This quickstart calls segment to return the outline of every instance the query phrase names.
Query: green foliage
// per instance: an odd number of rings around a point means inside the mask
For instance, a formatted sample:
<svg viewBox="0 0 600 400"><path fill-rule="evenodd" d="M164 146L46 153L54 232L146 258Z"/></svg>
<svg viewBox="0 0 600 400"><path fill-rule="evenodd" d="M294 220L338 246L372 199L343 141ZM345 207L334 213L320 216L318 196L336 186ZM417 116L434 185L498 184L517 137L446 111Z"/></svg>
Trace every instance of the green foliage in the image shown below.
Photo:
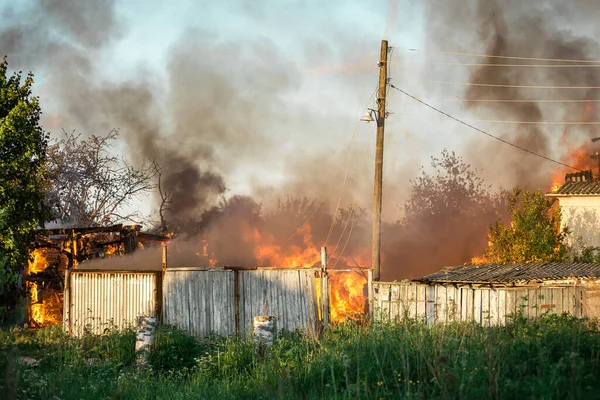
<svg viewBox="0 0 600 400"><path fill-rule="evenodd" d="M510 213L510 221L507 225L498 220L489 230L489 246L484 253L489 263L512 263L550 261L566 261L568 257L568 249L565 240L570 231L565 229L561 231L560 224L561 216L559 208L554 208L551 200L546 199L541 190L531 191L516 188L508 197L508 209Z"/></svg>
<svg viewBox="0 0 600 400"><path fill-rule="evenodd" d="M133 361L134 332L111 332L99 337L70 338L58 327L33 331L21 329L0 330L0 393L5 392L4 398L50 398L73 399L124 398L188 399L344 398L363 399L388 398L413 399L494 398L499 399L560 398L579 399L596 398L600 385L600 334L595 321L577 319L570 316L548 313L532 320L517 314L503 327L483 327L469 322L428 327L423 321L408 320L398 324L359 325L352 322L334 327L318 340L299 332L281 336L262 359L255 359L251 340L213 339L198 340L174 328L160 327L150 369L137 370ZM31 366L21 361L25 356L37 360L37 366Z"/></svg>
<svg viewBox="0 0 600 400"><path fill-rule="evenodd" d="M48 138L39 124L40 112L39 101L37 97L32 96L33 77L30 73L24 80L19 72L7 77L8 64L5 58L0 64L0 240L0 318L16 303L16 284L20 270L26 264L28 257L28 247L38 226L42 225L48 215L44 203L44 164Z"/></svg>
<svg viewBox="0 0 600 400"><path fill-rule="evenodd" d="M192 368L196 362L196 360L202 353L203 349L200 343L193 337L180 330L166 326L162 326L157 329L155 340L155 348L151 355L150 360L151 365L157 370L162 370L166 371L178 368Z"/></svg>
<svg viewBox="0 0 600 400"><path fill-rule="evenodd" d="M589 263L600 263L600 247L596 246L584 246L581 236L578 241L579 243L579 251L575 251L573 256L574 262Z"/></svg>

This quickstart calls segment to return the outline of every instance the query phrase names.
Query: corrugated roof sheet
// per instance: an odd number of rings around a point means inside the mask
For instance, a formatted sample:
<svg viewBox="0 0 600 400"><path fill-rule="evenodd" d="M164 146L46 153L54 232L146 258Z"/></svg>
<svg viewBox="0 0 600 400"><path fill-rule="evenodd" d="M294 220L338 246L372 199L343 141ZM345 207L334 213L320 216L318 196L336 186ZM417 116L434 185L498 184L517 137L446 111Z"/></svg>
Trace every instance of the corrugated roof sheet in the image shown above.
<svg viewBox="0 0 600 400"><path fill-rule="evenodd" d="M453 267L448 267L436 273L416 279L416 281L432 283L433 282L450 282L481 283L513 283L527 281L534 281L555 280L573 278L600 278L600 263L549 263L540 262L536 263L506 264L464 265Z"/></svg>
<svg viewBox="0 0 600 400"><path fill-rule="evenodd" d="M600 195L600 179L594 179L592 170L582 171L582 172L566 174L565 178L565 182L561 187L554 191L548 193L548 195Z"/></svg>

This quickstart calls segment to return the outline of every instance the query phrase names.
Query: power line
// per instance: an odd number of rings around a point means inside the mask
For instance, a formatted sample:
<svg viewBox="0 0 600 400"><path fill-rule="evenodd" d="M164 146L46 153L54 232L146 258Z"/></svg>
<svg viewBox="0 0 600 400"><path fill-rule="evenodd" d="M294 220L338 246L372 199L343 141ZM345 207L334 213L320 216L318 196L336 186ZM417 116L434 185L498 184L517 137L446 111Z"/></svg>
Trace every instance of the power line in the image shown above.
<svg viewBox="0 0 600 400"><path fill-rule="evenodd" d="M499 84L480 83L462 82L450 81L428 80L422 80L425 82L442 84L459 85L472 86L491 87L514 88L546 89L600 89L600 86L557 86L535 85L521 85Z"/></svg>
<svg viewBox="0 0 600 400"><path fill-rule="evenodd" d="M354 142L358 128L359 124L359 120L357 118L353 132L351 142L348 148L348 157L343 181L342 186L336 207L333 215L332 220L328 234L325 241L325 246L327 246L333 232L333 228L335 223L335 219L339 210L343 194L347 180L351 158L351 147ZM372 93L368 99L366 109L371 101L378 89L376 88ZM357 112L358 115L358 109Z"/></svg>
<svg viewBox="0 0 600 400"><path fill-rule="evenodd" d="M455 66L462 66L485 67L507 67L552 68L599 68L600 64L511 64L489 63L470 63L448 62L437 62L433 61L429 62L414 62L410 61L408 62L403 62L399 68L404 66L417 65L432 65Z"/></svg>
<svg viewBox="0 0 600 400"><path fill-rule="evenodd" d="M476 131L501 142L508 145L516 148L523 151L559 165L579 171L583 171L580 169L575 167L559 161L552 159L548 157L525 148L513 143L491 134L457 118L427 103L412 95L397 87L390 83L390 87L391 87L397 90L406 96L409 97L427 107L451 119Z"/></svg>
<svg viewBox="0 0 600 400"><path fill-rule="evenodd" d="M341 233L335 246L333 251L329 257L330 258L332 258L335 253L339 247L339 246L350 221L354 219L354 211L352 207L354 206L354 201L345 224L344 225ZM350 233L351 235L351 230Z"/></svg>
<svg viewBox="0 0 600 400"><path fill-rule="evenodd" d="M274 254L278 251L279 251L279 248L285 245L305 227L310 221L319 209L324 203L320 202L315 208L308 218L305 221L296 231L292 234L280 245L275 249L266 255L265 258L268 258Z"/></svg>
<svg viewBox="0 0 600 400"><path fill-rule="evenodd" d="M357 215L357 212L354 208L359 190L360 185L363 181L364 176L369 167L365 166L363 170L363 174L357 180L357 182L354 195L354 199L350 207L351 213L341 234L336 247L329 257L331 259L336 252L347 227L348 222L351 217L352 221L350 228L350 231L347 237L344 245L333 266L333 269L341 259L350 240ZM371 137L370 135L366 148L366 160L369 160Z"/></svg>
<svg viewBox="0 0 600 400"><path fill-rule="evenodd" d="M567 121L531 121L509 120L494 120L482 119L464 118L460 120L473 122L492 123L517 124L524 124L547 125L600 125L600 121L575 122ZM428 117L426 114L399 112L401 113L394 113L394 115L417 116L417 117L421 116Z"/></svg>
<svg viewBox="0 0 600 400"><path fill-rule="evenodd" d="M409 48L408 51L417 52L426 52L443 54L465 56L477 57L494 58L503 59L526 60L542 61L561 62L568 62L593 63L600 63L600 60L572 59L550 58L529 57L515 56L494 55L463 52L458 52L437 50L431 49L423 49Z"/></svg>
<svg viewBox="0 0 600 400"><path fill-rule="evenodd" d="M429 99L426 101L445 101L468 102L491 102L514 103L585 103L600 102L600 99L471 99L449 98L441 98L437 99Z"/></svg>

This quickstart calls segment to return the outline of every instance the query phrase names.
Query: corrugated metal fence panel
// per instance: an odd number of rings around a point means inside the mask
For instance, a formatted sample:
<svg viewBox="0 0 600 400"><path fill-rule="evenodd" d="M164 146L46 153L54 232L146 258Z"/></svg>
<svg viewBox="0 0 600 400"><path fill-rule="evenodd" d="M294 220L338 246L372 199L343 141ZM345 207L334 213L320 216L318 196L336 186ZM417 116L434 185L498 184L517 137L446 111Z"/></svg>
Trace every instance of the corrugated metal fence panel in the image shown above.
<svg viewBox="0 0 600 400"><path fill-rule="evenodd" d="M242 336L250 335L252 329L253 317L260 315L273 315L278 317L277 326L279 331L293 331L300 328L315 327L318 319L318 308L316 302L317 287L315 286L314 269L277 269L261 268L254 270L230 270L179 268L166 271L163 294L164 298L163 323L175 325L199 337L205 337L210 335L231 336L238 334Z"/></svg>
<svg viewBox="0 0 600 400"><path fill-rule="evenodd" d="M199 337L204 337L212 335L227 336L236 335L236 310L234 290L234 271L226 270L166 270L163 294L164 298L163 302L164 308L163 323L177 326Z"/></svg>
<svg viewBox="0 0 600 400"><path fill-rule="evenodd" d="M239 287L240 293L240 335L250 335L252 328L253 317L259 315L272 315L277 316L277 326L280 331L293 331L301 328L314 327L318 317L317 313L315 280L313 275L315 271L306 269L259 269L255 270L239 271L240 277Z"/></svg>
<svg viewBox="0 0 600 400"><path fill-rule="evenodd" d="M413 282L384 283L374 282L372 291L374 308L373 313L375 320L381 322L402 320L406 317L413 318L424 318L429 325L455 321L474 321L485 326L506 324L507 317L521 311L525 316L534 317L548 312L560 314L566 311L577 317L586 316L592 317L600 313L600 301L596 302L597 292L585 288L569 286L559 287L500 288L480 287L457 287L453 285L431 285Z"/></svg>
<svg viewBox="0 0 600 400"><path fill-rule="evenodd" d="M72 271L69 275L70 287L66 302L66 306L64 314L64 323L70 330L72 334L79 336L86 332L101 334L107 329L115 328L123 329L135 326L138 316L156 316L156 301L157 277L156 273L117 272L113 273L99 272L86 272Z"/></svg>

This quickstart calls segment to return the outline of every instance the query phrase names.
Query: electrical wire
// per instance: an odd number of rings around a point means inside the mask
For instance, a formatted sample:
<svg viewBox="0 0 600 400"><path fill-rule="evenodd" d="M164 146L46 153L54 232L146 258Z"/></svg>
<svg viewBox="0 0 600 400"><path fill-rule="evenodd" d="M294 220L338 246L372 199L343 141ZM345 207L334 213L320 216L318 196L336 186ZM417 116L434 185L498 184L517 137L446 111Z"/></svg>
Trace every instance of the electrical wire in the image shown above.
<svg viewBox="0 0 600 400"><path fill-rule="evenodd" d="M280 245L275 247L277 248L272 251L263 257L268 258L274 254L279 251L280 247L284 246L303 229L310 221L314 216L318 210L324 203L320 202L303 224L292 234Z"/></svg>
<svg viewBox="0 0 600 400"><path fill-rule="evenodd" d="M463 118L459 118L463 121L487 123L519 124L547 125L600 125L600 121L575 122L567 121L531 121L509 120L493 120L481 119ZM412 113L400 112L393 115L408 116L425 117L429 117L428 115L420 113Z"/></svg>
<svg viewBox="0 0 600 400"><path fill-rule="evenodd" d="M501 142L508 145L530 154L541 158L559 165L578 171L584 171L574 166L553 159L536 152L530 150L513 143L491 134L449 114L431 105L408 93L392 84L390 86L403 94L408 97L409 97L427 107L451 119L476 131Z"/></svg>
<svg viewBox="0 0 600 400"><path fill-rule="evenodd" d="M433 65L456 66L488 67L510 67L549 68L599 68L600 64L511 64L489 63L470 63L448 62L437 62L433 61L429 62L411 62L403 62L399 68L406 66L417 65Z"/></svg>
<svg viewBox="0 0 600 400"><path fill-rule="evenodd" d="M471 86L490 87L513 88L545 89L600 89L600 86L562 86L540 85L521 85L499 84L479 83L463 82L451 81L429 80L423 80L424 82L441 84L458 85Z"/></svg>
<svg viewBox="0 0 600 400"><path fill-rule="evenodd" d="M513 103L585 103L600 102L600 99L471 99L449 98L441 98L437 99L427 99L424 101L445 101L468 102L490 102Z"/></svg>
<svg viewBox="0 0 600 400"><path fill-rule="evenodd" d="M343 194L347 180L351 158L351 147L354 142L358 128L360 120L357 118L350 145L349 144L348 151L348 157L345 170L344 178L336 206L333 216L329 231L325 241L325 248L330 240L333 232L333 228L335 223L335 219L340 206ZM366 108L367 108L373 97L378 91L377 87L372 93L368 99Z"/></svg>
<svg viewBox="0 0 600 400"><path fill-rule="evenodd" d="M350 240L355 222L356 218L356 216L354 215L352 219L352 223L345 243L336 261L333 266L333 270L337 266L338 262L342 259L343 255Z"/></svg>
<svg viewBox="0 0 600 400"><path fill-rule="evenodd" d="M339 247L339 246L350 221L354 218L354 209L353 211L354 202L353 202L350 208L350 213L345 223L341 234L340 235L332 253L330 254L328 258L332 258L335 253Z"/></svg>
<svg viewBox="0 0 600 400"><path fill-rule="evenodd" d="M494 58L503 59L526 60L542 61L559 62L570 62L577 63L575 62L586 63L600 63L600 60L573 59L551 58L528 57L518 56L511 56L497 55L483 54L462 52L446 51L430 49L423 49L409 48L405 50L413 52L424 52L444 54L453 55L466 56L477 57Z"/></svg>
<svg viewBox="0 0 600 400"><path fill-rule="evenodd" d="M346 239L346 241L340 253L336 260L333 269L341 259L350 240L356 218L356 211L353 209L356 204L356 199L359 192L360 184L364 182L364 179L366 172L368 169L367 165L363 170L363 174L357 179L357 183L355 188L354 199L350 207L352 211L352 222L349 233ZM368 164L369 157L370 153L371 137L370 136L366 148L365 163ZM345 232L345 227L340 236L340 241L343 236ZM337 251L337 246L332 253L331 256Z"/></svg>
<svg viewBox="0 0 600 400"><path fill-rule="evenodd" d="M320 202L310 215L299 228L284 241L281 246L285 245L303 229L312 219L316 213L321 207L325 203ZM355 138L358 125L358 121L355 125L355 127L350 145L352 144ZM265 257L269 257L274 254L278 250L274 250ZM376 92L374 90L369 99L369 103ZM340 202L341 200L341 193L340 195ZM346 178L347 176L347 170L346 172ZM338 206L339 208L339 201ZM343 187L342 190L343 193ZM336 211L337 214L337 208ZM357 112L358 114L358 109ZM345 186L345 181L344 184Z"/></svg>

